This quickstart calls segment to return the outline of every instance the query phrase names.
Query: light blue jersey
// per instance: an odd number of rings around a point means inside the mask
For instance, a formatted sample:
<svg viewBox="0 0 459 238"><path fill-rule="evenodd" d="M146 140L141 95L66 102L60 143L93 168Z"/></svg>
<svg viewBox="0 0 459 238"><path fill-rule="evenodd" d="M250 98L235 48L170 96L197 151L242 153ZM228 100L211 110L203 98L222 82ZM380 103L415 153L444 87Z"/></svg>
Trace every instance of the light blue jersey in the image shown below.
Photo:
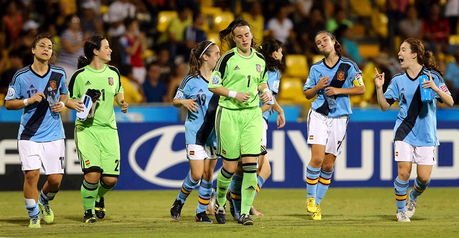
<svg viewBox="0 0 459 238"><path fill-rule="evenodd" d="M185 132L186 144L194 144L206 146L217 146L216 141L216 137L214 128L215 124L215 117L219 99L219 95L211 93L208 89L208 84L210 83L199 74L197 77L188 74L183 80L176 93L174 99L196 99L196 103L200 106L198 112L187 112L187 118L185 122Z"/></svg>
<svg viewBox="0 0 459 238"><path fill-rule="evenodd" d="M394 75L384 95L388 103L391 104L398 100L400 108L394 129L394 141L403 141L415 146L438 146L439 142L437 137L436 112L436 100L440 96L432 90L430 90L434 99L429 103L423 103L421 100L419 79L421 75L429 75L429 70L424 67L419 74L413 80L405 71L401 73ZM438 88L450 95L450 93L441 75L436 70L431 70L431 74L434 81Z"/></svg>
<svg viewBox="0 0 459 238"><path fill-rule="evenodd" d="M330 84L331 87L340 88L351 88L355 86L363 86L363 82L360 70L355 62L345 57L341 56L334 66L330 67L325 64L324 59L312 65L306 82L303 89L305 91L308 89L313 88L319 81L321 77L329 76ZM336 102L336 108L332 110L329 109L328 103L325 99L325 88L318 91L318 95L312 104L312 109L323 115L330 117L338 117L352 114L349 95L334 95Z"/></svg>
<svg viewBox="0 0 459 238"><path fill-rule="evenodd" d="M14 99L26 99L32 97L36 92L44 93L47 98L38 103L34 103L29 105L24 108L18 135L18 140L28 140L36 142L49 142L65 138L63 126L61 119L60 113L51 112L50 103L59 102L59 95L68 93L65 82L66 76L63 68L52 65L49 65L48 71L45 75L41 76L35 73L29 65L17 71L12 80L9 86L8 92L5 98L6 101Z"/></svg>
<svg viewBox="0 0 459 238"><path fill-rule="evenodd" d="M272 71L268 71L267 76L268 74L268 78L267 83L269 88L272 92L273 97L277 98L277 97L279 90L280 81L281 75L280 71L276 69L277 70ZM273 112L271 109L266 111L263 114L263 118L267 121L269 117ZM264 104L264 103L260 101L260 106Z"/></svg>

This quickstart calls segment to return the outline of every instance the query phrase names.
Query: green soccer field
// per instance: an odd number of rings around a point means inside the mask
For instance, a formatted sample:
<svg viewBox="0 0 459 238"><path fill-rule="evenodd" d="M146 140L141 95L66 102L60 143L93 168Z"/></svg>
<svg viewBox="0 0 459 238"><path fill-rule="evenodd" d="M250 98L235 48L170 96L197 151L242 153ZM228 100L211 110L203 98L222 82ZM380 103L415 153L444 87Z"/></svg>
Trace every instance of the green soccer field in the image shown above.
<svg viewBox="0 0 459 238"><path fill-rule="evenodd" d="M228 209L228 224L217 224L214 218L214 224L201 224L194 221L197 203L197 191L192 192L183 209L181 218L177 221L170 217L169 211L178 191L114 191L107 194L106 199L107 217L95 224L86 224L82 222L83 210L79 191L61 191L51 205L55 215L55 222L51 224L42 223L42 229L28 229L29 222L21 192L0 192L0 237L154 237L301 237L433 237L457 237L459 230L459 188L430 188L419 198L417 210L410 223L400 223L395 221L395 203L393 188L331 188L322 202L322 221L313 221L306 212L305 205L306 189L263 189L253 204L260 212L264 213L264 217L253 217L255 222L254 226L242 226L233 221Z"/></svg>

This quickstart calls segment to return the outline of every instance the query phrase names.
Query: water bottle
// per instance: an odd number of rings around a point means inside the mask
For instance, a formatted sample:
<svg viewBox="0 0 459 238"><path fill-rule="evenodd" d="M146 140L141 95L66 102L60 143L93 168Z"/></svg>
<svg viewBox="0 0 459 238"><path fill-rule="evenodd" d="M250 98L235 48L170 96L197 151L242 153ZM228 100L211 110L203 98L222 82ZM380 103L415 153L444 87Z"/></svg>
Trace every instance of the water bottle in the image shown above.
<svg viewBox="0 0 459 238"><path fill-rule="evenodd" d="M56 96L56 92L53 91L51 87L48 87L48 91L46 97L47 100L49 104L49 107L53 107L56 102L58 102L58 100Z"/></svg>
<svg viewBox="0 0 459 238"><path fill-rule="evenodd" d="M421 97L421 101L424 103L428 103L432 102L431 88L423 88L422 82L429 81L429 79L427 75L421 75L419 79L420 87Z"/></svg>
<svg viewBox="0 0 459 238"><path fill-rule="evenodd" d="M334 110L336 107L336 99L332 96L327 96L326 94L324 95L326 100L327 100L329 109L332 110Z"/></svg>

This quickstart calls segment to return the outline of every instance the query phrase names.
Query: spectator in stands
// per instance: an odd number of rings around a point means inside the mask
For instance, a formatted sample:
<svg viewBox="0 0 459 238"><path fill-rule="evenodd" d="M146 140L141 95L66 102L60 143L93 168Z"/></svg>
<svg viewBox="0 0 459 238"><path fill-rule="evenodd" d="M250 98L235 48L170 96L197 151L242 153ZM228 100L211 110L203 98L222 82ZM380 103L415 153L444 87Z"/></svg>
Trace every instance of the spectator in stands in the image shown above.
<svg viewBox="0 0 459 238"><path fill-rule="evenodd" d="M311 11L309 17L300 22L296 26L296 32L298 36L298 44L302 49L301 53L306 54L304 55L311 56L314 52L315 46L314 37L316 33L325 28L325 20L323 15L320 9L314 7ZM303 27L307 25L309 27Z"/></svg>
<svg viewBox="0 0 459 238"><path fill-rule="evenodd" d="M184 79L188 72L188 66L186 63L182 62L183 63L179 63L175 68L175 72L174 74L170 79L170 80L168 84L168 91L167 102L172 102L176 92L180 85L183 79Z"/></svg>
<svg viewBox="0 0 459 238"><path fill-rule="evenodd" d="M429 43L427 49L433 51L434 53L447 52L448 48L448 42L450 33L450 29L449 24L447 19L441 17L440 13L440 5L436 3L431 5L430 12L427 19L425 19L423 23L423 27L425 39Z"/></svg>
<svg viewBox="0 0 459 238"><path fill-rule="evenodd" d="M452 35L457 34L457 25L459 18L459 0L447 0L445 6L445 16L449 23L450 29L450 34Z"/></svg>
<svg viewBox="0 0 459 238"><path fill-rule="evenodd" d="M171 59L174 60L178 56L184 57L185 52L187 51L185 45L184 36L184 32L187 27L192 24L192 19L190 16L190 8L181 6L178 10L178 17L171 20L171 21L166 31L160 35L157 43L160 48L166 48L169 50Z"/></svg>
<svg viewBox="0 0 459 238"><path fill-rule="evenodd" d="M205 20L206 20L204 15L198 12L193 14L193 24L186 27L184 31L184 38L186 51L184 53L184 61L187 62L189 61L190 53L191 49L195 48L199 42L206 41L207 39L207 35L202 29Z"/></svg>
<svg viewBox="0 0 459 238"><path fill-rule="evenodd" d="M399 28L399 32L402 38L402 39L411 38L422 39L423 37L423 24L422 20L418 18L418 14L417 10L414 5L411 5L407 8L406 17L400 21L398 26Z"/></svg>
<svg viewBox="0 0 459 238"><path fill-rule="evenodd" d="M362 67L363 60L360 54L358 45L357 44L352 38L352 34L351 30L347 25L343 24L338 27L338 28L335 32L336 37L341 44L342 44L342 55L343 55L350 58L356 62L359 66L360 67Z"/></svg>
<svg viewBox="0 0 459 238"><path fill-rule="evenodd" d="M455 61L454 61L447 65L444 77L446 84L450 90L452 96L456 104L459 104L458 99L459 101L459 49L457 49L454 53Z"/></svg>
<svg viewBox="0 0 459 238"><path fill-rule="evenodd" d="M333 33L341 24L347 25L348 27L352 27L353 24L352 23L348 18L348 16L343 8L337 7L336 6L334 13L334 18L329 19L326 23L326 30Z"/></svg>
<svg viewBox="0 0 459 238"><path fill-rule="evenodd" d="M240 15L251 25L251 28L253 35L255 41L261 43L263 41L264 35L264 17L262 13L262 8L261 1L259 0L255 0L250 3L248 12L244 12Z"/></svg>
<svg viewBox="0 0 459 238"><path fill-rule="evenodd" d="M78 58L79 56L84 54L83 47L84 46L86 37L85 37L81 28L79 16L75 15L69 15L66 21L67 29L61 34L61 44L62 48L59 53L58 59L56 65L64 68L68 78L77 70Z"/></svg>
<svg viewBox="0 0 459 238"><path fill-rule="evenodd" d="M135 104L138 103L144 102L143 91L142 86L139 87L138 82L134 77L133 75L132 66L127 64L123 64L120 68L120 72L121 76L120 75L121 85L122 85L124 90L125 100ZM139 90L140 87L140 92Z"/></svg>
<svg viewBox="0 0 459 238"><path fill-rule="evenodd" d="M160 79L161 75L160 71L160 67L158 63L150 63L152 64L148 65L147 72L147 76L145 81L142 86L143 86L144 95L146 102L163 102L167 101L167 87L165 83L161 80Z"/></svg>
<svg viewBox="0 0 459 238"><path fill-rule="evenodd" d="M24 65L28 65L33 63L34 57L31 51L30 50L32 47L36 37L38 33L39 24L33 20L29 20L24 23L23 27L23 31L21 32L20 36L15 43L14 49L16 49L19 51L23 58Z"/></svg>
<svg viewBox="0 0 459 238"><path fill-rule="evenodd" d="M175 66L173 57L172 59L171 59L169 51L167 48L161 48L158 50L158 54L156 62L160 66L161 80L166 84L168 84L174 68Z"/></svg>
<svg viewBox="0 0 459 238"><path fill-rule="evenodd" d="M5 95L8 89L8 87L13 77L16 72L24 67L24 62L23 64L22 58L19 51L10 51L8 55L9 60L10 64L10 68L6 70L2 73L0 75L0 96L1 94ZM0 101L4 101L4 97L0 97Z"/></svg>
<svg viewBox="0 0 459 238"><path fill-rule="evenodd" d="M102 19L99 12L96 11L97 7L97 3L95 1L90 0L83 2L81 5L81 10L82 14L80 19L80 23L82 28L82 30L85 34L89 34L102 33L104 32Z"/></svg>
<svg viewBox="0 0 459 238"><path fill-rule="evenodd" d="M289 53L296 53L301 52L301 48L298 45L295 36L296 35L293 30L293 22L288 17L290 13L290 5L286 4L279 4L277 8L278 10L276 16L267 21L267 30L269 30L272 38L277 40L283 43Z"/></svg>
<svg viewBox="0 0 459 238"><path fill-rule="evenodd" d="M23 19L21 13L18 8L16 1L11 0L2 6L2 9L5 9L5 12L1 11L2 15L3 15L1 23L1 32L5 38L5 48L11 49L18 38L23 26Z"/></svg>
<svg viewBox="0 0 459 238"><path fill-rule="evenodd" d="M144 79L146 75L146 71L144 63L142 57L142 53L146 50L145 40L146 38L144 33L139 30L139 21L135 18L127 18L125 21L125 25L127 29L126 33L121 37L119 41L120 45L123 49L123 55L122 59L124 64L128 64L132 65L132 70L134 78L140 79ZM131 103L133 101L127 100ZM140 82L143 83L143 81Z"/></svg>

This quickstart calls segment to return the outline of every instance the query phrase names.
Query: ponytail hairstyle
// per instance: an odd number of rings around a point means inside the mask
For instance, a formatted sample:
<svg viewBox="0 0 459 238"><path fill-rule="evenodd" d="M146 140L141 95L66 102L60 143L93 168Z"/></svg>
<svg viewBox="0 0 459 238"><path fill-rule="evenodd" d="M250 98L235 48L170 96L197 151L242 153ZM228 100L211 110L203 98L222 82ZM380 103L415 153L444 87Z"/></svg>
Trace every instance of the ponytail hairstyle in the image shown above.
<svg viewBox="0 0 459 238"><path fill-rule="evenodd" d="M101 35L93 35L87 39L84 45L84 56L79 56L78 61L77 69L78 67L78 69L86 66L90 64L92 61L95 55L94 54L94 49L99 50L101 49L101 44L102 40L106 40L106 37L105 37Z"/></svg>
<svg viewBox="0 0 459 238"><path fill-rule="evenodd" d="M52 35L45 33L41 33L36 36L32 44L32 49L35 49L37 46L38 42L42 39L46 38L50 40L53 48L51 56L49 61L52 62L54 62L56 59L56 54L54 50L55 42L52 36Z"/></svg>
<svg viewBox="0 0 459 238"><path fill-rule="evenodd" d="M322 31L317 32L314 38L315 39L319 34L324 33L325 33L330 36L331 40L335 40L334 47L336 54L336 55L340 56L342 55L342 51L340 43L338 41L334 35L327 31L322 30ZM314 43L316 50L321 54L322 54L318 48L318 47L314 41Z"/></svg>
<svg viewBox="0 0 459 238"><path fill-rule="evenodd" d="M250 30L252 28L251 27L249 23L242 18L238 17L232 21L228 26L228 27L223 30L219 32L219 38L222 43L226 41L226 42L230 49L236 47L236 43L231 39L234 35L234 29L241 26L248 26ZM254 38L252 38L251 47L256 48L256 44ZM253 37L253 33L251 31L251 33Z"/></svg>
<svg viewBox="0 0 459 238"><path fill-rule="evenodd" d="M443 74L440 70L439 66L437 65L436 60L432 52L427 50L425 50L424 45L423 45L421 40L416 39L412 38L407 38L404 42L408 43L410 46L412 53L416 53L417 55L417 62L421 65L425 66L428 69L437 71L442 76L444 75Z"/></svg>
<svg viewBox="0 0 459 238"><path fill-rule="evenodd" d="M267 67L268 71L273 71L277 69L282 70L284 69L284 65L283 65L282 61L273 58L272 54L276 51L283 47L283 43L277 40L271 39L273 40L268 40L262 43L258 49L256 50L259 52L264 56L266 64L266 69Z"/></svg>
<svg viewBox="0 0 459 238"><path fill-rule="evenodd" d="M197 76L204 61L203 56L204 54L209 56L210 54L210 49L209 51L210 46L214 45L216 44L211 41L206 40L208 41L203 41L199 43L196 47L191 50L189 62L190 69L188 74L196 77Z"/></svg>

